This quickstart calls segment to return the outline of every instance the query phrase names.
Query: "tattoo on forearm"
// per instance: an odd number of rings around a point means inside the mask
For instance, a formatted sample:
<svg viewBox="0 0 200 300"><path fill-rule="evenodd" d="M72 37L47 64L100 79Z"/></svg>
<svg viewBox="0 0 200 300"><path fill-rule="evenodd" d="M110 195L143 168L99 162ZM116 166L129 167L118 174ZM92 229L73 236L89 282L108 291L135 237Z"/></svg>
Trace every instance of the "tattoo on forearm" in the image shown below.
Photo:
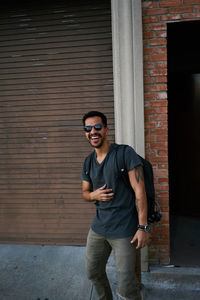
<svg viewBox="0 0 200 300"><path fill-rule="evenodd" d="M144 179L143 170L141 166L139 166L135 168L135 177L138 184L139 182L140 178L144 183Z"/></svg>

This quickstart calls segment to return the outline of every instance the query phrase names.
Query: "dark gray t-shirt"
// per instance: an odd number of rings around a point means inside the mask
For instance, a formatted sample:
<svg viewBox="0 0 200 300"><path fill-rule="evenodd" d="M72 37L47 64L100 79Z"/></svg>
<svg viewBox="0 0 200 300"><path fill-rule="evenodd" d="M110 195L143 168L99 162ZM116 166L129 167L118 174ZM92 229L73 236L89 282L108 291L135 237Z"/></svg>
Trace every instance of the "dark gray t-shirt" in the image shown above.
<svg viewBox="0 0 200 300"><path fill-rule="evenodd" d="M91 227L93 231L107 238L122 238L134 235L137 230L137 225L138 221L135 206L135 195L132 188L125 185L117 170L116 159L116 152L117 144L111 144L108 153L103 162L99 164L96 158L96 152L93 151L91 162L90 170L89 174L86 174L86 166L84 160L82 171L82 180L91 182L94 191L106 184L107 188L111 188L114 194L114 198L108 202L96 201L96 214ZM142 165L142 162L132 147L128 146L125 151L125 160L126 168L128 171L139 165Z"/></svg>

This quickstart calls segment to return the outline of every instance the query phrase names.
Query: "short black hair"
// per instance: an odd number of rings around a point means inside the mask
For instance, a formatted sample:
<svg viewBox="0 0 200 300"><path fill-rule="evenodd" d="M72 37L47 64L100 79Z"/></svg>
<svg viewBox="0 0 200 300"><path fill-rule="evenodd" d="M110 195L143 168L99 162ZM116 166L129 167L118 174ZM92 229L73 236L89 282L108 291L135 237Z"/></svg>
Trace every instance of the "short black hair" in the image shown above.
<svg viewBox="0 0 200 300"><path fill-rule="evenodd" d="M83 124L84 127L85 123L85 120L90 117L95 117L97 116L101 118L102 120L103 125L106 127L107 127L107 118L102 112L96 111L91 111L87 113L83 116L82 120Z"/></svg>

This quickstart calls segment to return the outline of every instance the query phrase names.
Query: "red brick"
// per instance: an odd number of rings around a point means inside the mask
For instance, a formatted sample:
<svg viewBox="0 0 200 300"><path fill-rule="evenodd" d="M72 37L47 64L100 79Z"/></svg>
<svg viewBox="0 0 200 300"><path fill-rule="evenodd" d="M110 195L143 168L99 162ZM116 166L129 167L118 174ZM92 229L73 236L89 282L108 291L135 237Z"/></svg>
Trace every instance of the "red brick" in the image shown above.
<svg viewBox="0 0 200 300"><path fill-rule="evenodd" d="M144 48L143 53L144 55L153 54L154 52L154 48Z"/></svg>
<svg viewBox="0 0 200 300"><path fill-rule="evenodd" d="M156 35L157 37L161 37L166 38L167 36L167 32L165 31L156 31Z"/></svg>
<svg viewBox="0 0 200 300"><path fill-rule="evenodd" d="M166 45L167 43L167 42L166 38L153 38L155 39L151 39L149 42L150 47L151 46L162 45Z"/></svg>
<svg viewBox="0 0 200 300"><path fill-rule="evenodd" d="M200 4L200 0L183 0L183 4L191 4L189 5L196 4Z"/></svg>
<svg viewBox="0 0 200 300"><path fill-rule="evenodd" d="M167 77L165 76L159 76L161 77L156 77L156 82L159 83L166 83L167 81Z"/></svg>
<svg viewBox="0 0 200 300"><path fill-rule="evenodd" d="M151 121L163 121L168 119L168 118L167 114L154 114L156 115L152 115L150 118Z"/></svg>
<svg viewBox="0 0 200 300"><path fill-rule="evenodd" d="M168 158L169 157L153 157L152 160L152 162L155 162L160 163L158 162L162 163L160 162L164 163L162 162L167 162ZM162 189L160 186L156 186L158 187L155 187L157 191L167 191L167 189L162 187Z"/></svg>
<svg viewBox="0 0 200 300"><path fill-rule="evenodd" d="M174 15L166 15L160 16L160 21L173 21L182 19L182 15L181 14L178 14Z"/></svg>
<svg viewBox="0 0 200 300"><path fill-rule="evenodd" d="M152 143L151 146L153 148L154 148L161 149L159 148L163 149L167 149L168 145L168 143L166 142L154 142L156 143Z"/></svg>
<svg viewBox="0 0 200 300"><path fill-rule="evenodd" d="M167 107L161 107L157 108L157 113L160 114L167 114L168 112L168 111Z"/></svg>
<svg viewBox="0 0 200 300"><path fill-rule="evenodd" d="M168 122L166 121L159 121L157 124L159 128L163 128L167 129L168 127Z"/></svg>
<svg viewBox="0 0 200 300"><path fill-rule="evenodd" d="M166 198L169 197L169 192L162 192L161 190L160 194L162 198ZM158 198L159 202L163 200Z"/></svg>
<svg viewBox="0 0 200 300"><path fill-rule="evenodd" d="M200 13L189 13L191 14L187 13L189 14L183 14L183 18L186 19L199 19L200 17Z"/></svg>
<svg viewBox="0 0 200 300"><path fill-rule="evenodd" d="M156 94L156 99L161 100L167 99L167 92L161 92Z"/></svg>
<svg viewBox="0 0 200 300"><path fill-rule="evenodd" d="M159 135L161 136L157 136L157 140L158 142L161 141L159 142L164 141L168 140L168 136L166 135Z"/></svg>
<svg viewBox="0 0 200 300"><path fill-rule="evenodd" d="M169 226L167 225L159 225L161 226L157 226L155 230L155 231L159 233L160 232L169 232L170 230L169 231Z"/></svg>
<svg viewBox="0 0 200 300"><path fill-rule="evenodd" d="M155 123L153 122L146 122L145 125L146 128L154 128L155 127Z"/></svg>
<svg viewBox="0 0 200 300"><path fill-rule="evenodd" d="M194 6L193 8L193 12L200 12L200 6Z"/></svg>
<svg viewBox="0 0 200 300"><path fill-rule="evenodd" d="M152 148L161 149L167 149L168 145L168 143L166 142L161 142L163 143L159 142L161 143L155 142L157 143L152 143L151 146Z"/></svg>
<svg viewBox="0 0 200 300"><path fill-rule="evenodd" d="M153 129L151 133L153 134L160 135L164 135L162 134L166 135L168 131L167 130L167 129L160 128L157 128Z"/></svg>
<svg viewBox="0 0 200 300"><path fill-rule="evenodd" d="M154 92L161 91L166 91L167 89L167 85L165 84L154 84L156 85L151 85L150 87L150 91L156 91Z"/></svg>
<svg viewBox="0 0 200 300"><path fill-rule="evenodd" d="M158 168L161 169L168 169L168 163L164 164L165 163L160 163L159 165L158 163ZM166 197L166 194L163 194L162 197ZM161 196L161 195L160 194L160 196Z"/></svg>
<svg viewBox="0 0 200 300"><path fill-rule="evenodd" d="M193 10L191 6L189 7L176 7L170 8L170 13L176 13L174 14L181 13L188 13L193 11L191 10Z"/></svg>
<svg viewBox="0 0 200 300"><path fill-rule="evenodd" d="M151 101L151 106L154 107L158 107L167 106L168 104L167 100L161 100L163 101L154 100L156 101Z"/></svg>
<svg viewBox="0 0 200 300"><path fill-rule="evenodd" d="M142 4L143 8L155 8L157 5L156 1L152 0L153 1L142 1Z"/></svg>
<svg viewBox="0 0 200 300"><path fill-rule="evenodd" d="M148 17L143 17L143 23L157 23L159 20L160 19L156 16L151 16L153 17L150 16Z"/></svg>
<svg viewBox="0 0 200 300"><path fill-rule="evenodd" d="M169 0L165 1L159 1L159 6L161 7L165 7L178 6L182 4L182 0Z"/></svg>
<svg viewBox="0 0 200 300"><path fill-rule="evenodd" d="M151 62L152 63L146 62L144 64L144 69L150 69L155 68L155 64Z"/></svg>
<svg viewBox="0 0 200 300"><path fill-rule="evenodd" d="M161 149L163 150L158 150L158 155L166 155L164 156L168 155L168 150L167 150Z"/></svg>
<svg viewBox="0 0 200 300"><path fill-rule="evenodd" d="M160 68L167 69L167 62L165 61L160 62L156 63L156 68Z"/></svg>
<svg viewBox="0 0 200 300"><path fill-rule="evenodd" d="M155 24L150 24L149 26L149 30L160 30L158 31L162 30L165 30L166 32L167 28L167 24L162 23L159 23Z"/></svg>
<svg viewBox="0 0 200 300"><path fill-rule="evenodd" d="M155 142L155 136L149 135L145 135L145 140L146 144L148 142Z"/></svg>
<svg viewBox="0 0 200 300"><path fill-rule="evenodd" d="M144 32L143 35L143 39L147 39L155 37L154 36L154 32L152 31L148 32Z"/></svg>
<svg viewBox="0 0 200 300"><path fill-rule="evenodd" d="M147 100L152 100L156 98L155 94L153 93L147 93L144 95L144 99Z"/></svg>
<svg viewBox="0 0 200 300"><path fill-rule="evenodd" d="M147 15L145 16L149 15L153 16L154 15L161 15L166 14L170 11L168 9L164 8L157 8L153 9L150 9L144 10L144 16Z"/></svg>
<svg viewBox="0 0 200 300"><path fill-rule="evenodd" d="M154 78L152 77L147 76L149 77L144 77L144 83L146 84L150 84L154 83Z"/></svg>
<svg viewBox="0 0 200 300"><path fill-rule="evenodd" d="M169 232L162 232L164 233L160 233L159 236L159 237L162 241L163 239L168 241L169 243L169 239L170 235ZM166 207L165 210L167 213Z"/></svg>
<svg viewBox="0 0 200 300"><path fill-rule="evenodd" d="M167 48L165 47L156 47L155 51L156 50L155 52L158 53L162 53L166 54L167 52Z"/></svg>
<svg viewBox="0 0 200 300"><path fill-rule="evenodd" d="M151 55L150 57L150 61L161 61L164 60L162 61L167 60L167 55L165 54L154 54L156 55Z"/></svg>
<svg viewBox="0 0 200 300"><path fill-rule="evenodd" d="M164 205L168 206L169 204L169 199L167 198L162 199L164 198L160 199L159 199L158 203L163 206Z"/></svg>
<svg viewBox="0 0 200 300"><path fill-rule="evenodd" d="M153 69L155 70L151 70L150 73L151 76L160 76L167 75L167 69Z"/></svg>
<svg viewBox="0 0 200 300"><path fill-rule="evenodd" d="M168 245L169 241L168 243L168 240L164 240L160 241L160 240L156 238L151 241L156 245ZM163 223L161 220L161 225Z"/></svg>
<svg viewBox="0 0 200 300"><path fill-rule="evenodd" d="M163 171L159 170L155 170L154 172L154 176L160 177L164 176L168 176L168 170L161 170Z"/></svg>
<svg viewBox="0 0 200 300"><path fill-rule="evenodd" d="M164 183L168 185L168 178L158 178L158 184L163 184ZM168 210L167 209L169 208L165 209L167 208L163 209L163 211L167 212Z"/></svg>

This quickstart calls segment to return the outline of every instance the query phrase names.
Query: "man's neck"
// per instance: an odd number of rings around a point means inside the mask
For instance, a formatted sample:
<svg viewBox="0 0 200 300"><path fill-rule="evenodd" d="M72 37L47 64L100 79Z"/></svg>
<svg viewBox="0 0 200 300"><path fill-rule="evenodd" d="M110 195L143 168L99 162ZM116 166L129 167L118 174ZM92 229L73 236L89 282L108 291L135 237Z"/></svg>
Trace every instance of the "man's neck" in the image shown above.
<svg viewBox="0 0 200 300"><path fill-rule="evenodd" d="M110 142L106 140L100 148L95 148L96 153L97 157L97 161L99 162L103 161L109 150L110 146Z"/></svg>

